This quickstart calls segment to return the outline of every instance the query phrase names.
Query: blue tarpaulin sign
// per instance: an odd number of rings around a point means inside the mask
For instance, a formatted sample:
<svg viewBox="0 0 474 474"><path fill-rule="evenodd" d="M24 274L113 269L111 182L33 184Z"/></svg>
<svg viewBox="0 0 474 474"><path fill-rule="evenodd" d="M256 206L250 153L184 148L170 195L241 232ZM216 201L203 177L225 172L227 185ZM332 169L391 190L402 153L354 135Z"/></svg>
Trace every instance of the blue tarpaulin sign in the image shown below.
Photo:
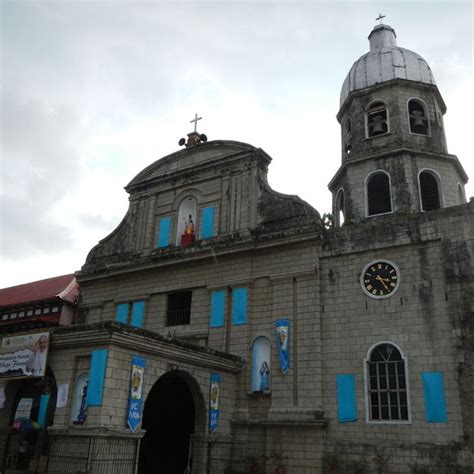
<svg viewBox="0 0 474 474"><path fill-rule="evenodd" d="M131 368L130 395L129 400L129 405L127 423L133 434L141 423L142 413L142 406L143 388L144 372L146 363L146 359L132 355Z"/></svg>
<svg viewBox="0 0 474 474"><path fill-rule="evenodd" d="M277 320L275 323L276 332L277 336L277 342L280 360L280 366L283 374L287 373L290 367L289 360L289 347L290 325L290 321L287 319L283 320Z"/></svg>
<svg viewBox="0 0 474 474"><path fill-rule="evenodd" d="M210 373L210 387L209 410L209 433L215 433L218 427L219 409L219 403L220 381L220 375L216 373Z"/></svg>

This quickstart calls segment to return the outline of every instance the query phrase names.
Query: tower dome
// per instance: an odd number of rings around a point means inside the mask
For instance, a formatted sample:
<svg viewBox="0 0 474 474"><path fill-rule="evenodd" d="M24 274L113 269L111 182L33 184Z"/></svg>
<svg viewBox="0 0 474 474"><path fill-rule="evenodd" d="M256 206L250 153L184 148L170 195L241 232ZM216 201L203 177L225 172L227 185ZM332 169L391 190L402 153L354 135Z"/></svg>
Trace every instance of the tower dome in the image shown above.
<svg viewBox="0 0 474 474"><path fill-rule="evenodd" d="M388 25L381 24L374 27L368 38L370 43L370 51L358 59L352 66L343 83L340 96L340 106L342 106L349 95L354 91L372 86L395 79L404 79L434 85L435 81L431 70L427 62L419 55L409 50L396 46L396 35L394 29Z"/></svg>

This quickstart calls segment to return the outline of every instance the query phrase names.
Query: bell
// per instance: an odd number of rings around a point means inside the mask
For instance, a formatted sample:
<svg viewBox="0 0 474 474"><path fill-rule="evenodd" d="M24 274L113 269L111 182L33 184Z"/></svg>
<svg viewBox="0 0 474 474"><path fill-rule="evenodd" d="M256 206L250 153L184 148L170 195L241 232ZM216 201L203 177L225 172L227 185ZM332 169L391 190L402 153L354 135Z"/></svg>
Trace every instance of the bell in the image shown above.
<svg viewBox="0 0 474 474"><path fill-rule="evenodd" d="M413 111L411 115L412 120L413 122L413 126L415 127L420 126L424 126L424 117L421 111Z"/></svg>
<svg viewBox="0 0 474 474"><path fill-rule="evenodd" d="M375 133L381 133L385 132L384 127L384 122L382 121L374 121L372 125L372 132Z"/></svg>

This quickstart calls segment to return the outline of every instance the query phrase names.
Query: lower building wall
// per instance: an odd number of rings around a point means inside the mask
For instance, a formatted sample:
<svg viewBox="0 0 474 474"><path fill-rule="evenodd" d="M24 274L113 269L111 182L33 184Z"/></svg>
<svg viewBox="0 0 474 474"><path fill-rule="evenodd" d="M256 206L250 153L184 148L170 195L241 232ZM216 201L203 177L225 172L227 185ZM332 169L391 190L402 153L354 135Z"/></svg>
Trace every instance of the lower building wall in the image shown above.
<svg viewBox="0 0 474 474"><path fill-rule="evenodd" d="M356 439L347 438L343 440L337 439L331 439L327 441L323 463L324 473L332 472L331 467L339 474L346 473L362 474L383 473L397 474L401 473L420 474L469 474L473 473L472 454L456 443L442 444L427 443L405 444L403 442L390 444L375 438L372 443L362 443Z"/></svg>
<svg viewBox="0 0 474 474"><path fill-rule="evenodd" d="M140 437L100 436L87 434L81 435L66 435L57 433L50 436L50 446L47 473L52 474L87 474L91 473L100 474L134 474L138 460Z"/></svg>

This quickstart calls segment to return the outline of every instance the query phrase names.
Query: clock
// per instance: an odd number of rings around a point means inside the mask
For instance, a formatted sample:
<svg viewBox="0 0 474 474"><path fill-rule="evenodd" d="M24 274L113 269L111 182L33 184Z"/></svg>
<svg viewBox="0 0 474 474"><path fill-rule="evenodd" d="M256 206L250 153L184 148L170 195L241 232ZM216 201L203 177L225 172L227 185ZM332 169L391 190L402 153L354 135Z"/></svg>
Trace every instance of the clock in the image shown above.
<svg viewBox="0 0 474 474"><path fill-rule="evenodd" d="M370 297L377 299L388 298L396 292L399 286L400 280L400 274L398 268L394 263L387 260L379 259L367 264L364 268L360 277L360 283L363 290Z"/></svg>

